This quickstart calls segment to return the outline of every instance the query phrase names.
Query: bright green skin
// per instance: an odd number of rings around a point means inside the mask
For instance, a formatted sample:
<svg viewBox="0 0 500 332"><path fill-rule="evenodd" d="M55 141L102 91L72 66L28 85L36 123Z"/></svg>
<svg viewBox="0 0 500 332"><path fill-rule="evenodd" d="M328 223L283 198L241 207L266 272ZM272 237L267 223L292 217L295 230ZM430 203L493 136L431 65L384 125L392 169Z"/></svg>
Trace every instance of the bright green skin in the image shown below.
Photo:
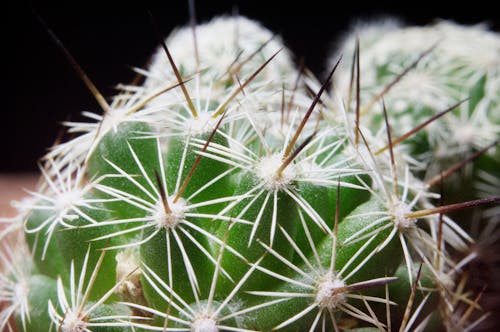
<svg viewBox="0 0 500 332"><path fill-rule="evenodd" d="M215 178L230 168L227 164L204 157L202 157L186 187L182 195L186 199L205 185L210 180ZM169 189L173 192L177 179L177 175L180 171L182 157L187 139L186 137L174 137L169 141L168 148L165 158L166 162L166 176ZM232 194L231 176L226 176L205 189L191 199L189 203L196 203L208 201L217 198L228 196ZM185 179L199 155L196 152L198 149L188 145L184 166L182 170L182 182ZM198 212L203 213L216 214L222 209L223 205L219 204L215 204L198 208ZM227 140L219 134L215 134L211 143L227 146ZM209 139L210 133L206 134L198 135L194 137L205 140ZM208 230L213 228L209 226L214 223L205 221L202 225Z"/></svg>
<svg viewBox="0 0 500 332"><path fill-rule="evenodd" d="M254 196L240 200L226 215L254 222L261 212L262 217L252 242L248 245L253 225L191 217L189 221L210 232L244 257L238 257L226 250L222 257L221 266L237 283L249 269L249 264L263 257L260 266L297 280L301 277L270 253L258 240L269 246L273 206L273 191L265 192L247 209L243 211ZM172 197L184 151L185 138L172 139L165 155L159 157L156 139L135 139L138 131L147 132L147 125L139 123L128 123L119 127L117 132L109 132L98 146L89 166L89 172L94 178L106 174L120 174L110 163L134 175L134 180L149 190L149 185L141 173L128 146L132 145L153 184L160 169L159 158L164 158L168 195ZM337 186L322 186L301 182L291 184L323 219L331 232L334 227L336 203L340 205L335 271L339 271L367 240L344 246L341 242L377 217L351 218L345 217L385 209L372 199L365 202L370 196L368 191L341 187L339 198ZM100 236L140 224L136 222L119 226L87 227L56 231L50 249L59 252L60 259L50 261L49 265L39 264L42 272L55 276L68 273L70 262L74 259L77 276L89 244L91 248L89 266L95 266L102 248L137 241L128 235L97 241L91 241ZM171 272L174 291L188 303L194 303L195 299L181 252L170 230L162 229L156 236L140 246L140 262L150 268L168 285ZM306 269L300 258L279 229L283 227L296 242L301 251L313 261L312 251L297 213L297 204L284 191L278 190L277 223L272 249L284 258ZM271 329L311 304L311 299L296 298L249 314L247 319L243 319L246 328L253 328L265 331ZM396 237L383 251L373 257L348 280L348 284L392 275L400 262L402 253ZM252 173L229 174L186 203L191 204L228 196L247 193L262 181ZM306 291L256 270L239 290L235 299L253 305L261 303L265 298L248 294L247 291ZM189 257L200 286L199 299L207 298L215 266L182 232L177 231ZM123 202L102 202L104 208L85 209L85 213L97 221L147 217L147 212ZM203 157L181 197L186 199L209 181L229 169L227 164ZM96 300L115 284L115 251L108 251L97 279L93 287L90 300ZM321 229L304 213L307 226L325 269L330 265L332 240L328 233ZM162 312L169 310L171 315L180 315L143 277L142 288L149 306ZM151 202L150 198L128 179L119 177L104 177L101 183ZM390 228L379 234L342 275L346 275L383 241L390 232ZM216 259L219 254L220 246L186 227L189 233ZM236 285L221 274L217 280L216 300L224 299ZM189 145L182 173L184 179L198 156L197 149ZM317 311L313 310L310 314L284 330L308 328ZM216 215L228 202L189 211ZM168 271L166 231L170 232L172 271ZM383 297L383 287L361 293ZM105 194L96 191L89 194L89 198L110 198ZM360 184L355 176L341 178L345 182ZM155 229L151 226L140 235L145 240ZM219 144L228 145L224 138L217 134L213 139ZM86 226L89 222L74 219L74 226ZM271 195L265 209L261 211L267 192ZM161 320L155 319L154 324L163 325ZM116 295L109 298L108 303L116 299ZM369 178L363 178L364 182L369 183ZM101 331L113 331L110 327ZM36 213L32 222L36 224Z"/></svg>
<svg viewBox="0 0 500 332"><path fill-rule="evenodd" d="M34 275L29 278L28 285L29 289L28 296L28 301L30 309L30 318L27 323L25 331L36 332L58 331L59 327L50 322L48 311L48 302L50 301L56 310L58 309L57 289L56 280L43 275ZM101 305L89 315L89 319L98 317L129 314L128 308L120 305ZM92 332L114 332L131 331L131 328L121 327L94 327ZM18 326L23 326L18 317L17 322ZM88 306L93 304L89 301Z"/></svg>
<svg viewBox="0 0 500 332"><path fill-rule="evenodd" d="M29 314L30 318L25 330L32 332L48 332L51 325L48 313L48 304L49 299L56 308L57 306L57 289L56 280L53 279L44 275L39 275L37 274L30 277L28 283L29 290L28 295L28 301L30 310ZM19 317L16 318L18 327L22 327Z"/></svg>
<svg viewBox="0 0 500 332"><path fill-rule="evenodd" d="M182 160L183 161L181 184L188 174L198 156L194 147L189 146L185 152L186 137L171 138L165 156L158 156L156 140L148 139L139 139L131 140L130 137L137 136L137 132L145 133L149 132L148 126L141 123L120 124L117 132L108 133L100 143L90 162L89 172L96 177L105 174L115 174L119 173L109 162L130 174L141 174L128 145L132 146L153 183L156 179L156 173L161 178L159 158L163 158L168 192L169 197L174 195ZM141 259L144 264L149 267L164 280L168 280L166 231L163 230L153 238L141 246ZM182 194L182 198L188 198L205 184L207 180L214 178L228 169L228 165L204 157L199 163L192 178ZM193 300L191 286L188 280L186 269L180 250L170 233L171 246L172 268L174 272L173 281L178 292L186 296L186 300ZM196 269L196 273L202 287L206 284L205 279L212 275L213 266L200 251L182 232L178 232L185 249L189 254L191 263ZM198 194L188 202L192 204L231 195L229 181L230 177L226 176ZM118 202L106 203L114 218L147 217L146 212L127 203ZM102 183L143 199L150 201L150 198L128 179L120 178L107 178ZM160 296L144 281L143 290L151 306L160 310L167 310L167 302ZM198 208L195 212L207 214L217 214L224 205L218 204ZM206 218L194 220L190 218L191 222L207 230L211 229L216 222ZM189 232L204 247L209 251L211 245L206 238L195 232ZM212 142L227 145L224 138L216 134ZM142 176L133 178L146 188L150 188ZM153 230L148 229L142 234L142 238L147 238ZM208 138L207 134L202 138Z"/></svg>
<svg viewBox="0 0 500 332"><path fill-rule="evenodd" d="M116 226L94 227L77 227L88 226L89 222L81 218L69 222L76 228L64 229L58 224L55 229L46 254L46 258L42 260L43 241L35 242L36 236L41 236L45 234L46 227L36 234L26 234L27 241L34 255L34 260L38 270L46 276L33 276L35 294L31 295L39 308L43 302L45 309L48 297L55 297L57 293L55 286L50 286L51 282L55 283L56 277L61 277L65 285L69 285L69 272L72 261L75 268L75 277L79 277L85 255L90 247L87 271L88 279L102 253L102 248L110 247L122 243L127 239L123 237L92 241L96 238L119 230ZM119 127L118 133L108 133L98 146L97 150L91 159L89 174L95 178L101 175L110 173L114 174L118 173L103 159L105 158L122 167L132 164L133 166L124 169L130 171L135 170L132 158L126 144L127 138L137 131L145 131L148 127L139 123L131 123ZM116 284L116 271L115 251L108 251L105 255L88 300L98 300ZM117 201L99 206L93 205L94 208L81 208L83 212L96 221L106 221L136 213L129 207ZM27 227L33 229L55 213L54 212L41 210L33 210L30 215L27 222ZM48 316L44 310L39 316L36 308L32 325L40 332L45 332L49 330L47 324L40 322L47 322ZM132 146L144 153L154 153L152 140L133 140ZM135 188L119 178L105 179L106 184L122 190L134 190ZM85 196L90 199L104 197L94 192ZM112 296L106 301L110 302L116 300L116 296ZM122 331L121 329L114 328L109 331ZM107 331L103 328L94 331ZM57 303L57 298L51 302ZM40 290L45 289L46 293Z"/></svg>
<svg viewBox="0 0 500 332"><path fill-rule="evenodd" d="M109 232L116 231L116 227L111 226L90 228L78 226L87 226L89 222L81 218L70 221L75 228L68 229L64 228L60 225L56 225L44 260L42 254L44 242L39 240L35 242L36 234L26 234L26 237L32 251L35 252L34 259L36 265L40 272L49 277L56 279L60 276L65 283L69 283L69 272L72 262L75 268L75 275L79 277L86 253L90 246L88 263L88 267L95 267L103 248L117 244L118 239L103 240L97 241L92 240ZM103 293L108 289L112 288L116 282L115 277L116 262L114 258L114 253L108 253L105 257L102 264L101 269L90 296L91 300L100 298ZM32 211L27 223L28 227L33 227L41 222L51 215L50 211L40 211ZM108 212L98 208L94 209L80 208L83 212L95 220L107 220L109 217ZM37 234L44 234L44 230Z"/></svg>
<svg viewBox="0 0 500 332"><path fill-rule="evenodd" d="M43 250L45 243L45 237L44 236L49 227L48 225L37 233L25 233L25 237L31 252L32 252L35 265L40 272L45 275L55 279L56 279L60 274L65 281L69 281L69 266L65 265L62 253L59 249L54 236L49 243L45 259L42 259ZM54 215L53 211L43 210L33 210L28 217L26 224L26 229L33 229L42 224L48 218Z"/></svg>
<svg viewBox="0 0 500 332"><path fill-rule="evenodd" d="M332 230L334 226L337 200L340 207L338 214L338 219L341 220L346 216L354 209L369 198L369 193L363 190L344 187L340 186L340 196L338 196L338 187L323 186L307 183L298 183L298 191L325 222L329 229ZM313 241L316 243L321 241L328 236L326 232L318 227L306 214L304 217ZM299 227L295 240L300 249L306 254L311 254L311 249L304 231L304 227ZM358 180L353 176L343 177L342 181L360 185ZM293 262L300 262L298 256Z"/></svg>
<svg viewBox="0 0 500 332"><path fill-rule="evenodd" d="M64 266L70 266L73 261L75 269L75 275L79 277L83 265L86 252L89 250L89 258L87 264L87 278L89 277L103 252L102 249L116 245L119 243L117 238L106 239L97 241L91 241L94 239L105 234L117 231L117 227L112 226L84 228L86 227L77 227L88 225L88 222L81 219L71 222L77 228L71 229L58 229L55 236L58 248L61 253ZM113 287L117 281L116 278L116 268L115 251L106 251L101 266L99 266L99 273L93 286L90 295L90 300L98 300L105 292ZM92 210L85 211L90 216L96 220L108 220L110 217L108 212L103 210ZM116 299L112 297L108 301Z"/></svg>
<svg viewBox="0 0 500 332"><path fill-rule="evenodd" d="M104 175L117 175L121 174L108 162L110 162L117 166L128 174L135 175L141 174L139 168L133 158L129 144L139 157L140 161L151 179L154 179L154 171L158 168L156 142L153 138L142 138L152 132L148 124L137 122L126 122L119 125L116 131L110 131L103 137L95 150L89 159L88 168L89 178L96 179ZM105 207L113 212L113 217L117 219L126 219L141 216L142 212L140 209L122 201L106 202ZM142 197L144 194L138 187L122 176L120 177L108 177L99 183ZM141 176L135 178L140 184L148 188L147 183L144 178ZM99 193L99 195L105 198L110 198L105 193Z"/></svg>
<svg viewBox="0 0 500 332"><path fill-rule="evenodd" d="M267 250L256 241L248 246L252 226L235 223L228 234L227 245L244 255L246 262L226 251L223 257L221 266L236 280L242 277L248 268L247 262L253 262L260 258ZM299 192L327 222L329 227L333 227L332 209L335 205L337 198L337 188L304 184L300 184ZM246 193L260 181L251 174L240 176L238 184L232 184L238 177L225 177L195 197L192 203L204 201L215 198ZM168 277L165 231L163 230L141 247L141 258L143 263L154 271L162 280L167 281ZM278 223L294 238L298 238L299 246L307 253L308 244L298 218L294 201L280 190L278 194ZM226 164L203 157L182 196L187 198L207 182L228 169ZM194 301L191 286L188 281L186 269L180 252L171 234L171 251L174 289L189 302ZM167 186L170 192L175 186L184 150L185 138L172 138L165 158ZM195 246L186 239L185 235L179 234L191 261L194 266L202 288L211 281L213 267ZM126 163L132 163L129 150L119 148L127 139L116 134L105 136L99 151L120 151L118 155L112 154L108 159L124 170L131 169ZM341 187L342 201L346 203L338 213L341 219L369 196L365 191ZM269 244L272 208L272 198L268 203L254 238ZM256 289L262 285L268 285L269 290L277 281L261 272L255 272L245 284L239 297L246 297L244 289ZM295 253L277 228L272 249L291 260ZM143 280L145 296L152 307L161 310L166 310L168 306L165 300ZM255 220L260 212L266 192L239 217L246 220ZM230 223L226 222L217 222L218 226L212 226L204 220L196 221L207 230L216 229L215 234L223 240ZM185 178L198 155L192 147L188 147L182 173ZM271 255L267 255L260 266L278 270L287 270L286 266ZM231 291L235 284L220 276L218 287L218 295L222 298ZM145 195L128 184L116 179L104 180L117 182L113 186L146 199ZM309 221L308 226L316 242L324 238L327 234ZM211 248L214 258L218 253L218 246L211 246L205 238L194 233L191 234L206 248ZM230 215L238 216L252 198L244 199L230 211ZM217 213L223 206L219 205L204 207L203 213ZM157 160L151 161L141 154L141 163L159 168ZM142 141L145 151L153 151L155 143ZM219 144L228 145L221 136L215 134L214 141ZM134 130L118 129L125 136ZM109 164L106 162L99 165L110 172ZM143 239L151 234L152 230L144 231ZM354 176L342 181L356 182ZM158 155L154 152L148 155L157 159ZM117 148L105 148L109 145ZM296 235L297 230L303 235ZM233 194L229 191L235 187ZM206 288L201 294L207 293Z"/></svg>
<svg viewBox="0 0 500 332"><path fill-rule="evenodd" d="M117 315L124 315L122 316L130 315L130 310L125 306L120 304L108 305L105 304L97 307L89 316L88 319L93 319L101 317ZM124 326L116 326L112 327L106 326L97 326L91 328L93 332L127 332L138 331L138 329L133 329L132 327ZM103 323L110 322L115 322L112 320L98 320ZM87 304L92 306L92 303Z"/></svg>
<svg viewBox="0 0 500 332"><path fill-rule="evenodd" d="M273 199L273 192L265 207L259 224L252 241L249 245L253 225L234 224L228 233L227 240L227 245L243 255L248 262L255 262L268 250L255 240L258 239L269 246L272 223ZM277 216L278 224L287 230L291 236L295 235L298 224L295 207L291 198L283 192L278 191ZM235 280L239 280L248 270L248 263L226 251L223 256L221 265ZM276 230L272 248L285 257L290 258L293 254L293 249L288 245L286 240L276 225ZM267 192L265 191L240 217L245 220L256 220L264 203ZM258 272L253 274L245 284L243 290L252 289L260 285L270 285L274 283L274 279ZM244 174L239 183L235 187L235 195L246 193L260 181L252 174ZM259 266L270 268L286 269L286 267L271 255L267 255ZM222 297L231 291L234 285L222 277L219 288ZM233 209L232 214L238 216L252 199L252 197L243 200ZM228 223L222 223L218 231L219 237L224 238L228 228ZM241 296L246 297L242 290Z"/></svg>
<svg viewBox="0 0 500 332"><path fill-rule="evenodd" d="M169 285L169 271L167 261L167 246L165 234L165 230L162 230L154 237L149 241L141 246L141 259L143 263L150 268L164 281ZM194 301L194 297L193 293L181 252L172 235L170 235L170 245L172 261L173 287L178 294L181 294L186 301L190 302ZM213 271L213 265L201 252L196 246L189 241L185 235L178 233L180 237L185 249L189 254L190 261L195 271L201 290L201 294L207 295L208 291L207 287ZM151 287L147 281L143 279L143 290L146 298L150 306L158 310L166 311L168 307L168 303ZM207 241L199 239L202 245L208 246ZM173 315L174 309L170 309ZM146 231L144 236L149 235Z"/></svg>
<svg viewBox="0 0 500 332"><path fill-rule="evenodd" d="M382 251L374 256L348 280L347 285L372 279L393 275L402 257L397 239L393 239ZM251 327L263 331L269 331L313 303L314 297L307 298L297 297L250 314ZM373 216L361 218L343 219L338 226L338 243L335 264L335 271L339 271L363 245L365 241L361 241L347 245L341 243L350 236L375 220ZM386 239L391 229L387 229L379 234L343 274L347 275L369 254ZM322 270L326 272L330 264L332 249L332 238L325 238L316 248L321 260ZM319 308L311 311L308 315L283 329L285 331L308 330ZM289 283L281 282L270 290L280 292L311 293L311 290ZM355 209L351 214L354 215L380 208L379 204L373 201L368 201ZM381 289L367 289L360 293L381 296L383 292L383 285ZM304 280L301 275L292 273L289 277L298 281ZM303 263L300 267L304 272L309 270ZM309 257L309 262L315 262L314 257Z"/></svg>
<svg viewBox="0 0 500 332"><path fill-rule="evenodd" d="M169 280L166 232L170 232L170 238L173 279L176 292L183 295L184 299L189 302L194 301L193 289L190 283L181 251L170 230L163 230L153 238L141 246L141 261L165 281ZM198 156L194 147L188 146L185 152L186 137L170 139L167 152L164 158L166 162L166 181L170 196L174 195L173 189L175 189L183 159L185 154L182 172L183 176L180 183L182 183L192 168ZM190 262L194 268L200 287L201 294L208 295L208 287L214 268L213 264L187 236L181 232L177 232L186 252L189 253ZM188 198L206 184L208 179L213 179L228 169L226 164L203 157L198 164L193 175L182 194L182 198ZM205 189L195 196L186 204L193 204L231 195L230 194L230 177L226 176ZM166 311L169 304L146 282L144 282L144 291L150 305L156 309ZM219 221L205 218L189 218L190 222L208 231L217 228ZM218 247L213 245L205 236L186 227L189 233L208 251L215 251ZM215 204L188 211L193 212L216 215L224 206L220 204ZM227 145L224 138L216 134L211 142ZM147 238L153 231L145 231L142 238ZM209 134L202 137L208 139Z"/></svg>
<svg viewBox="0 0 500 332"><path fill-rule="evenodd" d="M189 220L211 232L245 257L245 261L226 250L220 265L236 282L247 272L249 263L264 257L259 266L296 278L290 268L268 252L256 239L269 246L273 206L272 202L273 192L269 191L270 198L264 210L252 244L248 245L253 225L234 223L228 232L229 221ZM157 179L154 170L160 171L156 141L147 139L141 140L131 140L139 130L145 132L148 126L138 123L119 126L117 133L108 133L98 146L89 168L94 177L108 173L119 174L109 162L132 174L141 174L126 142L133 146L150 179ZM340 269L364 243L363 241L343 247L340 242L373 220L369 218L355 219L344 219L347 215L361 213L381 208L377 204L370 202L362 204L369 195L366 191L341 187L339 219L340 219L336 271ZM69 266L68 259L76 256L76 266L81 266L82 258L88 247L87 241L111 232L110 227L87 227L61 231L55 236L58 247L63 251L62 266ZM318 212L332 231L338 194L337 188L300 183L297 187L298 192ZM296 202L283 191L278 191L277 217L278 225L284 228L291 237L297 239L297 244L306 255L311 256L312 252L297 214ZM251 173L238 176L226 176L188 203L194 203L232 195L245 194L261 181ZM165 229L140 247L141 262L150 268L167 284L169 279L167 260L166 230ZM252 314L252 328L270 329L284 321L289 313L309 304L309 300L295 299ZM177 232L193 265L200 287L200 298L206 298L212 279L214 266L182 232ZM391 262L398 262L400 254L391 243L383 252L375 256L348 281L352 283L391 274L395 268L383 262L392 255ZM195 300L180 250L170 233L173 284L175 290L188 304ZM240 290L237 298L256 304L263 299L246 294L246 290L272 290L289 291L295 288L259 271L255 271ZM228 165L209 159L202 159L182 196L187 198L206 183L228 169ZM172 139L164 159L169 195L173 195L180 163L184 152L185 139ZM104 202L106 210L94 209L87 211L96 221L133 217L146 217L146 212L132 207L127 202ZM92 298L96 299L114 285L115 253L111 252L106 255L102 269L107 272L100 274L93 288ZM306 223L320 255L324 266L328 266L331 252L331 238L305 215ZM266 192L246 210L242 211L253 197L241 200L228 214L250 221L256 220L264 203ZM286 259L297 263L301 260L277 227L272 248ZM147 200L151 199L127 179L116 177L104 179L101 183ZM143 278L142 285L145 297L151 307L164 312L169 308L168 302ZM95 248L127 243L128 236L122 236L92 243L92 252L89 266L96 263L100 251ZM206 237L195 232L189 233L216 258L219 253L219 246L209 242ZM232 291L234 284L221 275L217 287L217 297L223 299ZM187 151L183 173L184 178L197 158L195 149L190 146ZM386 231L378 237L352 265L357 264L387 236ZM202 213L218 214L225 204L203 207ZM146 180L141 175L133 178L147 188ZM154 229L150 227L143 232L142 238L148 237ZM219 144L228 144L217 134L214 139ZM358 183L355 177L345 177L342 181ZM74 225L86 225L85 221L76 220ZM174 309L170 307L170 314L176 314ZM305 327L309 320L301 320ZM99 192L98 197L107 197Z"/></svg>

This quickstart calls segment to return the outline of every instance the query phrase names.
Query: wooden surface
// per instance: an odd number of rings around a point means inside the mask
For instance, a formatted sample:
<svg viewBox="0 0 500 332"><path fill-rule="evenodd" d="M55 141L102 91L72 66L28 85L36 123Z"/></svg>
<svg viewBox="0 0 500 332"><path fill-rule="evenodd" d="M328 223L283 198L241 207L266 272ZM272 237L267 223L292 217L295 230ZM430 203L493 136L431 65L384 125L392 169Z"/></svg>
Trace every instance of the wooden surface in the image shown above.
<svg viewBox="0 0 500 332"><path fill-rule="evenodd" d="M39 177L37 174L22 174L0 174L0 218L6 218L15 216L17 212L16 209L11 206L11 201L20 200L29 195L26 190L34 190ZM6 241L10 240L7 238L2 239L2 244L5 245ZM0 311L3 310L3 305L5 304L0 303ZM0 223L0 230L5 224ZM1 332L12 331L6 328L7 330ZM17 332L14 329L13 332Z"/></svg>
<svg viewBox="0 0 500 332"><path fill-rule="evenodd" d="M20 174L0 174L0 218L11 217L16 214L16 210L11 205L12 200L20 200L29 195L25 190L34 190L37 182L39 175L30 173L26 174L22 173Z"/></svg>

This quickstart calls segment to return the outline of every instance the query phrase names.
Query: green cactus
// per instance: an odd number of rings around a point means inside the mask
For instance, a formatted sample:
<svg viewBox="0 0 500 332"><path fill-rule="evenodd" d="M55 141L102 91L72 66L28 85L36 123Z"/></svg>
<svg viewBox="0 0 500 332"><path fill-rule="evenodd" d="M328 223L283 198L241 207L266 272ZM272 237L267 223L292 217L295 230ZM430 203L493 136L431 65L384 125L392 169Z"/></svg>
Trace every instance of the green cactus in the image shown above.
<svg viewBox="0 0 500 332"><path fill-rule="evenodd" d="M66 123L70 131L82 133L73 140L55 145L42 161L43 184L21 208L20 215L10 221L9 233L24 233L16 245L29 245L19 258L11 248L1 255L0 300L7 303L0 317L1 329L17 326L20 331L188 331L205 332L228 331L364 331L419 328L423 328L443 302L448 309L437 329L450 328L452 309L474 302L465 295L459 300L454 297L462 267L472 258L467 252L475 240L452 219L441 214L463 206L436 206L437 195L413 172L407 156L392 141L401 131L400 120L414 127L422 121L422 115L412 104L393 117L383 111L358 124L336 91L327 92L330 80L344 65L337 61L324 84L295 68L291 55L279 38L252 20L237 16L218 18L198 26L195 41L189 27L175 31L157 51L149 68L140 70L146 79L143 85L127 88L109 104L98 95L104 114L86 114L97 123ZM473 81L471 102L479 105L493 79L488 75L468 70L468 81ZM380 76L375 87L385 84L384 75L405 64L407 59L377 67ZM445 89L438 94L445 106L461 98ZM499 198L487 198L468 205L497 202ZM392 110L400 104L387 98L387 109ZM435 103L424 107L434 112ZM413 301L420 305L412 311Z"/></svg>

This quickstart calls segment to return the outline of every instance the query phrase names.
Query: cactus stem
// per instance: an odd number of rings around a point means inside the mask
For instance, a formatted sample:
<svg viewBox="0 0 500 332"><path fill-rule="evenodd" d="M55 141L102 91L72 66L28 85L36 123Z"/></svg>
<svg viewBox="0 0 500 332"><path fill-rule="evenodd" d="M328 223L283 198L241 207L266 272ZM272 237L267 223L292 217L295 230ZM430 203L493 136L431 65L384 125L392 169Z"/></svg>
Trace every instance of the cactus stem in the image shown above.
<svg viewBox="0 0 500 332"><path fill-rule="evenodd" d="M90 244L83 261L79 278L76 280L74 260L71 263L70 270L69 301L61 277L57 279L57 288L58 306L53 303L49 299L48 306L49 315L53 324L58 325L58 331L65 332L75 332L86 331L89 327L126 326L130 324L129 322L117 323L116 320L127 320L137 318L126 315L116 315L91 318L91 314L110 297L126 278L127 276L117 283L96 302L92 304L88 303L89 296L104 258L106 251L102 251L88 281L85 281L88 270L88 264L90 253ZM62 310L63 314L60 314L58 309ZM135 273L135 270L130 272Z"/></svg>
<svg viewBox="0 0 500 332"><path fill-rule="evenodd" d="M89 315L96 307L96 305L92 305L86 308L89 297L98 272L104 258L106 252L102 251L89 279L86 288L84 284L87 273L87 268L90 252L90 245L84 258L78 282L76 279L75 272L75 263L71 260L70 275L70 300L68 302L61 277L57 278L57 291L59 306L63 312L62 316L51 301L49 301L49 315L52 322L58 326L58 331L65 332L78 332L87 329Z"/></svg>
<svg viewBox="0 0 500 332"><path fill-rule="evenodd" d="M75 227L71 224L74 219L82 218L91 224L95 224L98 222L81 210L81 207L87 207L100 201L106 201L106 199L100 200L86 199L85 195L93 189L102 178L99 178L82 186L83 180L85 173L81 168L77 167L76 174L70 174L66 172L62 172L59 168L53 161L49 160L48 168L39 166L41 173L47 184L49 189L48 193L44 193L28 192L35 198L40 201L31 205L32 211L43 212L49 212L50 214L33 228L29 226L29 218L24 221L25 227L25 232L29 234L38 233L45 229L44 244L41 258L44 260L55 230L58 225L70 228ZM54 172L54 177L49 174L50 170Z"/></svg>
<svg viewBox="0 0 500 332"><path fill-rule="evenodd" d="M396 280L394 277L376 278L347 285L346 280L361 267L374 255L375 251L370 253L367 258L360 263L347 276L343 276L346 270L353 262L366 248L375 237L367 241L344 266L339 272L333 271L334 264L328 264L329 268L325 270L321 263L317 266L306 258L294 242L293 238L288 234L284 228L279 228L291 246L302 259L305 265L304 269L282 256L269 246L260 241L259 242L266 250L270 254L277 258L300 276L293 279L262 267L256 268L260 271L285 282L292 288L300 288L296 291L248 291L249 294L279 299L268 301L269 305L274 305L278 300L289 301L295 298L311 299L311 303L289 318L278 324L273 330L278 330L293 323L314 310L318 310L316 318L312 320L310 330L314 330L322 316L330 316L332 324L336 325L336 319L332 313L339 309L347 314L376 325L380 324L377 320L347 302L348 298L386 303L385 299L374 297L352 294L351 292L369 288L381 286ZM318 243L310 243L315 253ZM260 307L266 306L260 303Z"/></svg>
<svg viewBox="0 0 500 332"><path fill-rule="evenodd" d="M199 249L202 255L215 265L216 261L209 251L201 244L197 237L201 236L214 243L221 244L221 240L213 234L205 230L197 224L200 219L218 220L250 224L250 222L237 218L233 218L220 214L205 214L194 211L199 207L228 202L235 202L245 197L239 196L229 196L192 204L180 198L175 202L175 197L167 196L168 190L165 178L161 178L166 172L162 160L162 155L158 153L159 173L155 180L161 183L159 191L139 158L133 148L129 144L129 150L138 169L148 185L148 189L137 181L133 175L129 174L111 161L107 161L120 175L126 179L147 197L142 198L124 191L103 185L95 186L98 190L141 210L145 215L141 217L103 221L99 223L81 226L82 228L91 227L105 227L111 225L131 225L125 229L114 231L92 239L93 242L128 234L134 234L143 230L151 230L149 234L138 240L106 248L106 250L119 249L137 246L148 242L156 236L160 231L165 230L165 250L167 254L167 265L170 267L172 259L169 255L172 251L171 242L175 242L181 253L183 266L186 270L193 292L197 293L199 288L196 274L194 272L190 256L186 251L184 241L188 241ZM242 256L229 246L227 250L239 257ZM169 268L169 281L172 282L172 269ZM231 280L227 272L221 268L222 273ZM160 142L157 138L157 147L160 152ZM165 206L167 206L171 213L166 212Z"/></svg>
<svg viewBox="0 0 500 332"><path fill-rule="evenodd" d="M182 294L178 294L153 271L149 267L145 266L144 276L147 281L164 300L168 301L169 305L180 313L180 317L167 313L161 312L149 307L133 303L124 303L129 306L153 314L166 320L170 320L192 331L212 331L226 330L224 322L235 318L251 311L258 309L258 307L239 310L232 310L232 306L230 303L244 284L259 265L263 258L263 256L255 262L241 278L230 293L222 302L217 302L213 300L213 293L206 301L202 301L196 297L196 302L190 305L183 299ZM157 327L135 323L131 323L135 326L148 330L157 331ZM215 290L217 282L218 269L216 267L210 289ZM222 257L223 252L227 247L222 243L218 257ZM229 328L233 331L252 331L242 328ZM164 327L166 328L168 323L165 320Z"/></svg>
<svg viewBox="0 0 500 332"><path fill-rule="evenodd" d="M215 264L215 268L210 288L207 305L207 311L211 313L211 306L215 295L216 287L220 269L224 251L227 245L227 241L232 224L230 223L227 228L224 234L222 243L219 252L217 259L217 263Z"/></svg>

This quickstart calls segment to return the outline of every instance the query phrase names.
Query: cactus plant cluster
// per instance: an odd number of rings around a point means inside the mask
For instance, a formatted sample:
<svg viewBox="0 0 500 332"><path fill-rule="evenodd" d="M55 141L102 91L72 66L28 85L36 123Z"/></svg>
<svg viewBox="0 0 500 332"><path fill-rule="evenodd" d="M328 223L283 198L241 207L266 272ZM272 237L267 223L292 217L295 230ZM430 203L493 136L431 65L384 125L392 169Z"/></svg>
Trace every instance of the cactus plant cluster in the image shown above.
<svg viewBox="0 0 500 332"><path fill-rule="evenodd" d="M440 172L447 166L484 148L490 148L487 154L493 157L496 152L493 148L500 134L499 118L499 104L500 76L499 69L500 36L496 33L488 31L484 25L463 26L447 21L441 21L425 27L403 27L393 20L382 23L360 25L353 30L359 36L360 56L360 77L361 99L365 106L363 120L375 131L384 130L381 112L368 110L377 100L381 93L390 110L389 118L395 135L402 135L432 117L442 117L441 121L434 121L421 130L417 136L404 140L409 152L419 163L415 164L425 169L428 177ZM343 71L337 76L339 88L346 96L350 85L349 66L345 66ZM351 35L339 46L340 52L351 54L355 47L355 39Z"/></svg>
<svg viewBox="0 0 500 332"><path fill-rule="evenodd" d="M0 330L77 332L84 331L348 331L472 330L488 315L480 311L476 295L468 290L464 270L477 256L475 239L448 212L499 201L494 190L499 174L494 152L489 151L473 161L483 175L477 186L484 195L472 201L443 205L439 194L422 175L422 166L443 142L455 142L445 129L453 130L452 120L480 121L481 130L471 132L471 146L445 149L455 160L490 145L499 138L499 36L476 29L443 25L425 28L391 28L392 40L385 28L359 30L356 47L351 36L344 45L343 58L335 56L324 83L296 64L280 38L252 20L239 16L222 16L200 25L176 30L161 44L148 67L136 70L145 78L141 85L121 85L121 92L108 103L87 77L81 76L102 107L102 113L84 113L92 121L64 123L75 138L55 144L41 161L41 180L37 191L18 204L19 215L9 220L1 238L15 239L1 251L0 301L4 302L0 316ZM490 54L479 54L490 62L471 63L466 44L462 54L446 54L447 32L456 28L464 30L455 33L485 36L487 45L495 45ZM397 139L429 118L470 96L470 100L405 140ZM441 85L427 85L423 78L410 78L428 68ZM489 210L488 228L494 229L499 206ZM416 80L424 92L410 86ZM470 138L463 131L454 138ZM444 170L451 162L438 164Z"/></svg>

